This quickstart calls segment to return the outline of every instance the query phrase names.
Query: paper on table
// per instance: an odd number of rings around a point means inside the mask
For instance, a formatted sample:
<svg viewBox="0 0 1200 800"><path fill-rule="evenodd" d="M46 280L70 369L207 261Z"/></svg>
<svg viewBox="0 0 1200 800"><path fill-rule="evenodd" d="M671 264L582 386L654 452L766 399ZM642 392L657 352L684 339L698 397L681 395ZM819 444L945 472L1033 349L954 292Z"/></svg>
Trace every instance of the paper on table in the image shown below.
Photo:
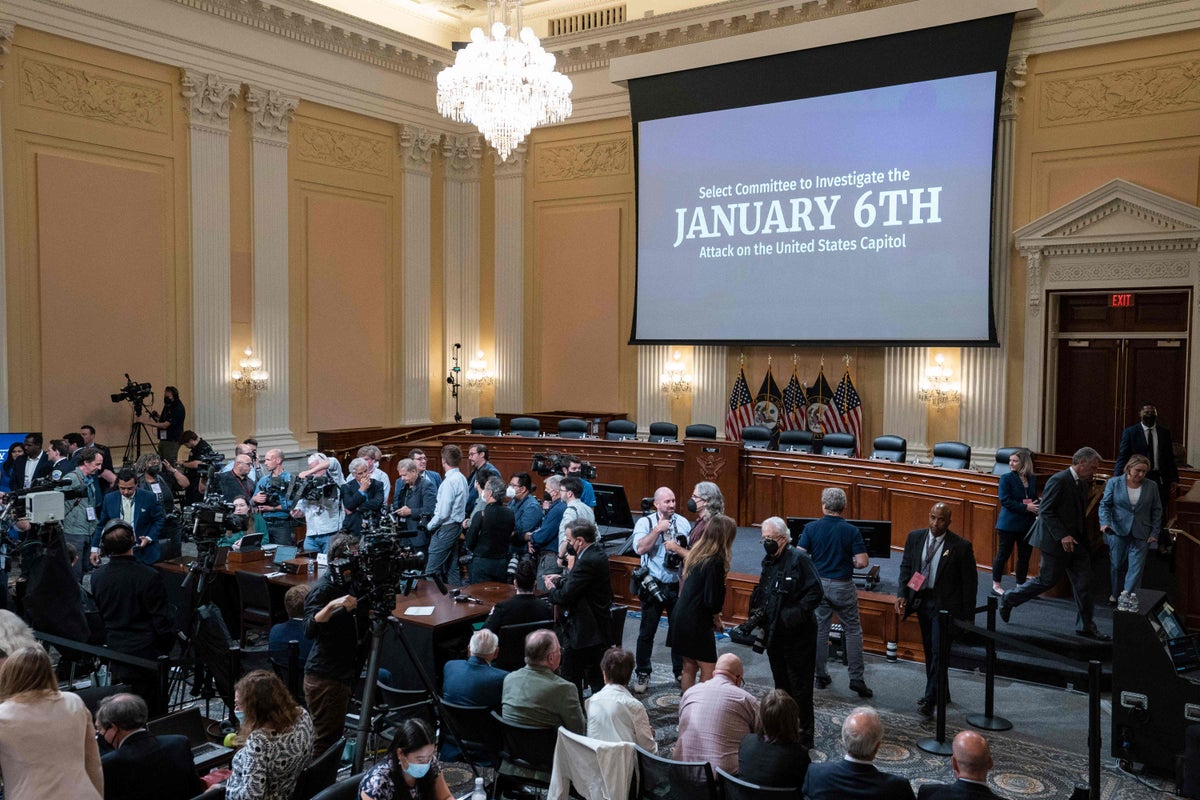
<svg viewBox="0 0 1200 800"><path fill-rule="evenodd" d="M430 616L434 613L435 607L433 606L413 606L415 607L410 607L404 611L404 614L410 616Z"/></svg>

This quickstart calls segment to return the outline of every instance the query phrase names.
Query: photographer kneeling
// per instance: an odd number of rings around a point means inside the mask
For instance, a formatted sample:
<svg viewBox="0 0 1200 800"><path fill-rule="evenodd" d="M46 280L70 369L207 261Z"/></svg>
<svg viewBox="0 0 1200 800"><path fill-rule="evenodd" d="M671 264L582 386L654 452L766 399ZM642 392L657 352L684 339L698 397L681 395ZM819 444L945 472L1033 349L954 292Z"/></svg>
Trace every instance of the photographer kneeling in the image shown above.
<svg viewBox="0 0 1200 800"><path fill-rule="evenodd" d="M691 529L690 522L675 513L676 499L672 490L667 487L659 487L653 498L654 512L640 518L633 529L633 547L641 559L641 565L633 574L632 580L641 604L641 618L636 649L636 677L632 691L639 694L647 691L651 673L651 655L655 636L664 609L669 621L679 595L680 570L687 552L687 535ZM673 674L678 682L682 672L682 657L672 649L671 658Z"/></svg>

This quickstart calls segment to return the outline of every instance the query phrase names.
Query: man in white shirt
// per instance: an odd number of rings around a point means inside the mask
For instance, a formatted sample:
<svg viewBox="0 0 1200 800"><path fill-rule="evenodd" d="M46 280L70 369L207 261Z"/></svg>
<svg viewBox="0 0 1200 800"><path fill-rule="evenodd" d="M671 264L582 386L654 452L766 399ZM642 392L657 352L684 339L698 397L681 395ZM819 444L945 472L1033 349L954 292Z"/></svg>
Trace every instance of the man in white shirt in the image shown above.
<svg viewBox="0 0 1200 800"><path fill-rule="evenodd" d="M600 662L605 684L601 691L591 696L587 704L587 737L604 741L633 743L652 753L657 753L657 746L645 706L632 695L627 687L634 667L634 655L619 647L612 647L607 650Z"/></svg>
<svg viewBox="0 0 1200 800"><path fill-rule="evenodd" d="M460 536L462 523L465 518L467 499L467 481L459 469L462 458L461 449L455 445L447 445L442 448L442 461L444 472L444 479L437 493L437 499L432 519L428 523L430 538L426 568L427 573L440 575L444 580L448 579Z"/></svg>

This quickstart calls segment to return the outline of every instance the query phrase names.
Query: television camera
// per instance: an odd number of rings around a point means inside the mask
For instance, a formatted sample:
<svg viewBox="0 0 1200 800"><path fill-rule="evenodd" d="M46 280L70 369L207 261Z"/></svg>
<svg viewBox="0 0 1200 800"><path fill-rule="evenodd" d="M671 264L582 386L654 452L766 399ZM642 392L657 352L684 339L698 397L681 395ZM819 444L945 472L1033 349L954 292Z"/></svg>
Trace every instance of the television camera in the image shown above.
<svg viewBox="0 0 1200 800"><path fill-rule="evenodd" d="M531 470L543 478L556 474L562 476L567 475L567 467L574 459L567 454L559 452L552 452L548 453L537 453L532 456ZM580 475L583 479L591 481L595 480L597 476L597 470L595 466L586 461L581 461L581 471Z"/></svg>
<svg viewBox="0 0 1200 800"><path fill-rule="evenodd" d="M397 594L410 594L417 579L423 576L425 553L400 544L396 537L384 534L364 535L345 557L329 561L329 569L332 583L368 604L385 619L395 607ZM443 584L438 586L444 595L445 589Z"/></svg>
<svg viewBox="0 0 1200 800"><path fill-rule="evenodd" d="M225 501L218 495L211 494L204 499L183 510L181 529L189 534L199 550L215 548L217 541L226 534L245 530L248 519L246 515L234 513L234 504Z"/></svg>
<svg viewBox="0 0 1200 800"><path fill-rule="evenodd" d="M126 383L119 392L111 394L110 398L113 403L129 402L134 406L135 415L141 416L146 407L146 399L153 394L151 384L134 382L128 373L125 373ZM157 414L151 410L150 416L157 421Z"/></svg>
<svg viewBox="0 0 1200 800"><path fill-rule="evenodd" d="M286 489L286 497L289 503L293 505L301 500L311 503L318 504L336 499L340 496L340 488L332 477L327 475L309 476L302 478L294 475ZM277 502L270 505L279 505Z"/></svg>
<svg viewBox="0 0 1200 800"><path fill-rule="evenodd" d="M87 486L79 486L68 489L72 481L66 478L57 479L47 476L34 481L30 487L13 490L5 494L0 505L0 530L8 530L17 520L29 517L30 509L29 496L47 492L57 492L63 495L63 500L83 498L87 497ZM42 520L30 519L34 524Z"/></svg>
<svg viewBox="0 0 1200 800"><path fill-rule="evenodd" d="M755 654L761 654L765 651L766 643L766 612L760 608L751 610L746 621L728 630L729 639L738 644L750 646Z"/></svg>

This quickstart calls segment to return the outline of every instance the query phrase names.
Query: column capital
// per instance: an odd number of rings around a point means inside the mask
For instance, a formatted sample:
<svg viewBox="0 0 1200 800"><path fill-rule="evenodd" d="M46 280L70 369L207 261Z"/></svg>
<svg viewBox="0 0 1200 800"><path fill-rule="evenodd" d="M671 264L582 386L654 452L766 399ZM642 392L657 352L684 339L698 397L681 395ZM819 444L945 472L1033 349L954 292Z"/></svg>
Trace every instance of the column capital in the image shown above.
<svg viewBox="0 0 1200 800"><path fill-rule="evenodd" d="M4 20L0 19L0 56L7 55L10 51L14 39L15 29L15 23L10 20Z"/></svg>
<svg viewBox="0 0 1200 800"><path fill-rule="evenodd" d="M403 163L402 169L429 172L433 154L437 148L439 134L424 127L401 123L399 125L398 150Z"/></svg>
<svg viewBox="0 0 1200 800"><path fill-rule="evenodd" d="M518 176L524 174L527 158L527 145L523 142L511 152L507 160L501 160L498 153L493 152L494 162L494 174L496 178Z"/></svg>
<svg viewBox="0 0 1200 800"><path fill-rule="evenodd" d="M442 154L447 163L448 172L460 180L478 179L480 172L481 162L483 151L483 138L480 134L457 135L446 134L442 139Z"/></svg>
<svg viewBox="0 0 1200 800"><path fill-rule="evenodd" d="M226 79L214 73L206 73L184 68L182 83L182 95L188 102L190 126L206 128L215 132L228 133L230 111L235 99L240 92L240 83Z"/></svg>
<svg viewBox="0 0 1200 800"><path fill-rule="evenodd" d="M246 91L246 109L252 114L251 131L253 139L287 145L288 128L300 99L275 90L249 84Z"/></svg>
<svg viewBox="0 0 1200 800"><path fill-rule="evenodd" d="M1018 104L1021 99L1021 90L1026 86L1027 64L1028 53L1022 52L1010 57L1006 69L1002 93L1000 118L1014 120L1018 112Z"/></svg>

